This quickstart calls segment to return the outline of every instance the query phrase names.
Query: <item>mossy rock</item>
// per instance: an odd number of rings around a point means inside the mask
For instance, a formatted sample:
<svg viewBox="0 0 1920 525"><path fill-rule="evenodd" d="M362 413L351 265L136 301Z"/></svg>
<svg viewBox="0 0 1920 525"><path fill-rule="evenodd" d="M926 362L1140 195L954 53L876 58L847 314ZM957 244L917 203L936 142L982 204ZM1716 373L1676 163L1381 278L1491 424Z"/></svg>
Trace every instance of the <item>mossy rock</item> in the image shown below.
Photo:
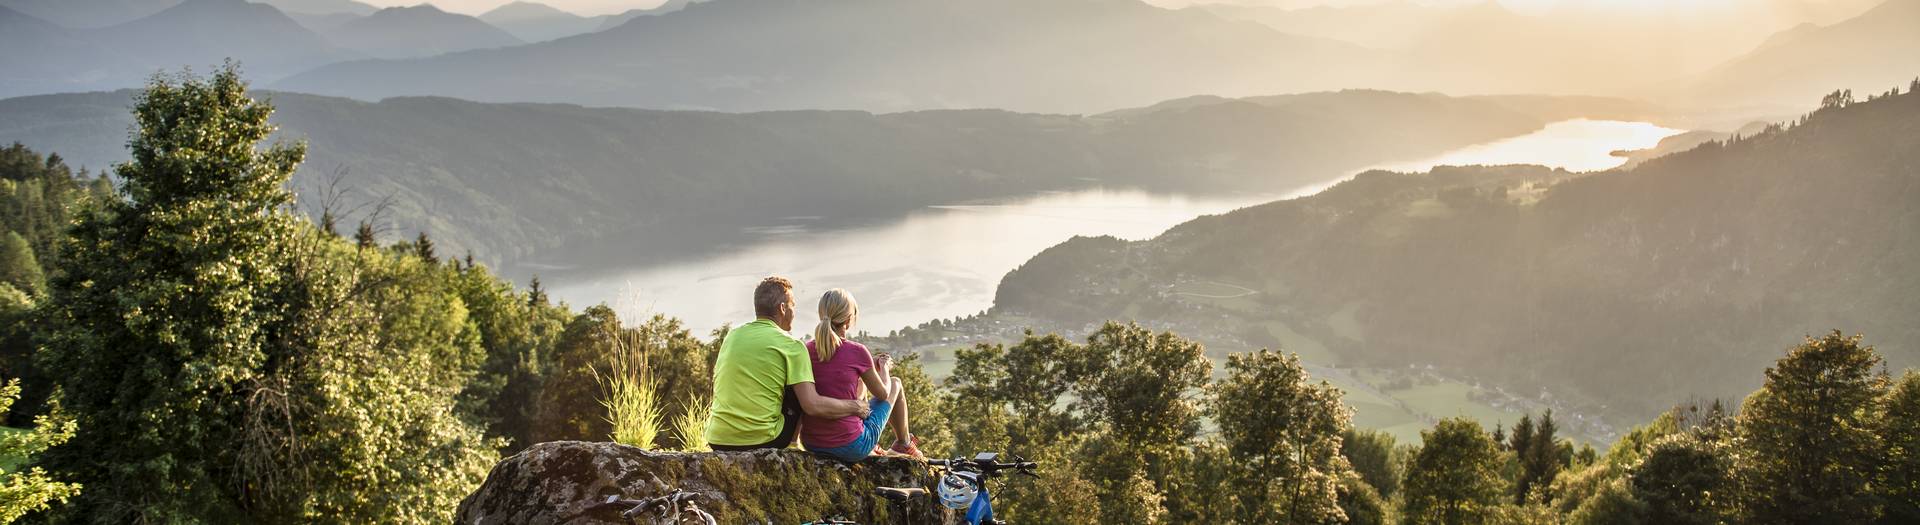
<svg viewBox="0 0 1920 525"><path fill-rule="evenodd" d="M497 464L479 489L461 503L454 522L465 525L520 524L627 524L618 514L623 509L601 504L611 495L642 500L678 489L704 494L700 504L723 524L764 523L792 525L835 516L865 524L944 524L958 522L957 516L925 499L896 506L871 494L874 486L925 487L933 481L925 462L898 458L877 458L849 466L796 450L771 450L746 453L658 453L606 442L552 442L538 444Z"/></svg>

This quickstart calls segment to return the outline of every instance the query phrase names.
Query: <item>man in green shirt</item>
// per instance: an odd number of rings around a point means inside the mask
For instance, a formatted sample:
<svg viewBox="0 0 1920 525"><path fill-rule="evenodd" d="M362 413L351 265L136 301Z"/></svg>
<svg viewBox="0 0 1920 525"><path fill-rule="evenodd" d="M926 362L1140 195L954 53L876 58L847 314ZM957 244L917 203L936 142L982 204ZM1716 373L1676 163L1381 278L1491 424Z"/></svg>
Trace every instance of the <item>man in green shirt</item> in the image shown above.
<svg viewBox="0 0 1920 525"><path fill-rule="evenodd" d="M782 449L790 446L796 434L802 410L808 415L829 418L868 415L868 404L860 401L835 399L818 395L813 378L811 360L803 342L789 334L796 310L789 280L770 276L757 286L754 293L756 320L730 331L723 340L714 368L714 388L713 409L706 432L706 440L715 451L740 451L769 448Z"/></svg>

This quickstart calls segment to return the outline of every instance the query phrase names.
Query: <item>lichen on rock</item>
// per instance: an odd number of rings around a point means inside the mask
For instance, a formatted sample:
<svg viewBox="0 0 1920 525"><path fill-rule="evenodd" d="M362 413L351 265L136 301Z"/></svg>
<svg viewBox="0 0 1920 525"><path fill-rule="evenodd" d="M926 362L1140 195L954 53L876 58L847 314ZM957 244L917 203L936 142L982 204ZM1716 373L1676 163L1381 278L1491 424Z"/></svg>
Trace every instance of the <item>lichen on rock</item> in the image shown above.
<svg viewBox="0 0 1920 525"><path fill-rule="evenodd" d="M956 521L952 514L926 498L896 506L871 494L876 486L926 487L932 478L925 462L900 458L875 458L850 466L795 450L730 453L661 453L613 443L565 441L538 444L497 464L479 489L462 501L454 521L464 525L524 524L625 524L618 508L601 504L611 495L638 500L663 495L676 489L703 494L700 504L722 524L800 524L823 518L838 517L866 524L944 524Z"/></svg>

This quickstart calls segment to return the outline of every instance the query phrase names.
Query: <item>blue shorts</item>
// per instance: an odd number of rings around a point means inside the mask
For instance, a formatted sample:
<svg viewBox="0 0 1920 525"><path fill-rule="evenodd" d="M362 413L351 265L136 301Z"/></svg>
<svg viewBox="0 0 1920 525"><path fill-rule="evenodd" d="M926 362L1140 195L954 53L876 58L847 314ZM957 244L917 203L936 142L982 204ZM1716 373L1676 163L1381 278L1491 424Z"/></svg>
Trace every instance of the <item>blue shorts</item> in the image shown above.
<svg viewBox="0 0 1920 525"><path fill-rule="evenodd" d="M879 399L873 399L869 401L870 413L863 421L863 429L860 435L851 443L843 446L823 449L808 447L808 450L816 454L850 463L861 461L870 456L875 448L880 434L888 422L891 406L889 402Z"/></svg>

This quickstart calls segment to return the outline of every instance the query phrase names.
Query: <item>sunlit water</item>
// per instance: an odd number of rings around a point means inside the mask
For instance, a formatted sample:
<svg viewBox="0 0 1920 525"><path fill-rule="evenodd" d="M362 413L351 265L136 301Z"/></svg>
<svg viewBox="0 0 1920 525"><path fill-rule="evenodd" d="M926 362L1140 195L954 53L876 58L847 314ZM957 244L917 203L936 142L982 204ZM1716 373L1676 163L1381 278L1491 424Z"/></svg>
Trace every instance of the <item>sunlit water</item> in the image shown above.
<svg viewBox="0 0 1920 525"><path fill-rule="evenodd" d="M1089 190L1036 196L993 203L929 207L897 221L877 226L819 231L805 228L806 218L752 230L763 241L694 260L641 267L571 280L552 289L555 296L577 305L609 303L624 313L659 312L679 317L698 331L751 319L750 289L765 275L781 275L795 280L802 310L796 328L809 331L815 320L812 300L829 288L848 288L861 303L861 329L880 333L930 320L977 313L990 307L999 279L1032 256L1075 235L1110 235L1127 239L1146 239L1184 221L1280 198L1274 194L1200 198L1154 194L1137 191ZM1533 134L1457 150L1431 159L1380 166L1401 171L1423 171L1437 165L1506 164L1540 164L1580 171L1604 170L1624 163L1609 152L1653 147L1661 138L1681 132L1644 123L1577 120L1553 124ZM1318 192L1336 181L1299 191L1299 195Z"/></svg>
<svg viewBox="0 0 1920 525"><path fill-rule="evenodd" d="M1541 130L1530 134L1458 149L1435 157L1409 162L1384 163L1373 168L1401 172L1423 172L1441 166L1534 164L1580 172L1608 170L1623 165L1627 159L1611 155L1614 151L1647 149L1656 146L1662 139L1685 132L1643 122L1631 122L1578 119L1550 124ZM1342 179L1306 187L1291 193L1287 197L1311 195L1339 183Z"/></svg>

